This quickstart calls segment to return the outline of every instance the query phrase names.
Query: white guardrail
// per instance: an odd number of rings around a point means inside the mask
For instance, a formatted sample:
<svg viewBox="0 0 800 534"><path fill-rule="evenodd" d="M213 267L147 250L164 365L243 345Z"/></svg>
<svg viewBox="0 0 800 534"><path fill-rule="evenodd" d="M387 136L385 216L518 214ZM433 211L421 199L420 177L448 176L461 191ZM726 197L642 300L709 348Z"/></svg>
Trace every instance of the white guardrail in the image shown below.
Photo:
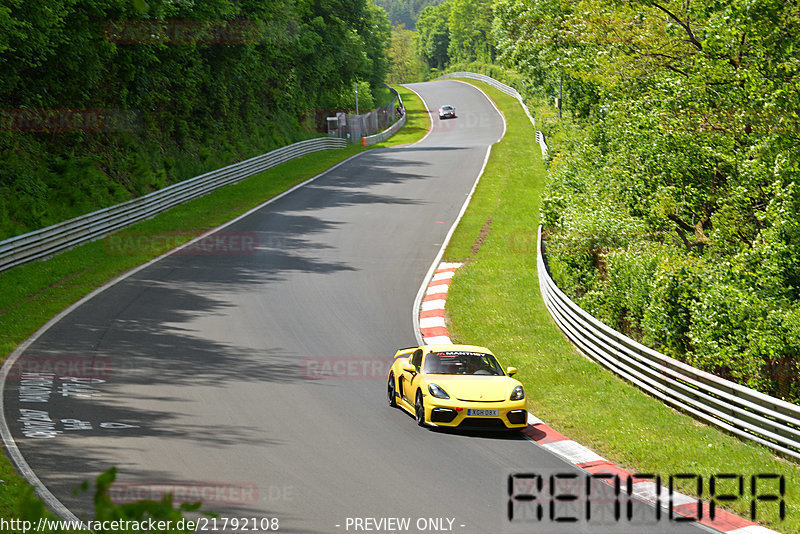
<svg viewBox="0 0 800 534"><path fill-rule="evenodd" d="M531 114L521 95L516 89L488 76L471 72L456 72L443 75L436 79L459 78L466 78L481 81L517 99L534 127L536 128L535 119ZM540 146L542 152L542 156L546 157L548 148L545 142L543 133L536 130L536 139Z"/></svg>
<svg viewBox="0 0 800 534"><path fill-rule="evenodd" d="M536 139L539 144L543 158L546 158L548 153L548 147L545 141L544 134L540 131L536 130Z"/></svg>
<svg viewBox="0 0 800 534"><path fill-rule="evenodd" d="M548 273L544 250L541 225L538 232L537 260L540 289L547 308L556 322L566 335L583 353L662 401L738 436L757 442L794 458L800 458L800 407L721 378L659 353L614 330L596 319L570 300L556 285Z"/></svg>
<svg viewBox="0 0 800 534"><path fill-rule="evenodd" d="M541 225L538 232L537 259L540 290L547 308L555 321L569 339L584 354L665 403L736 435L759 443L794 458L800 458L800 406L767 395L698 369L653 350L618 332L599 321L570 300L556 285L547 270ZM468 72L449 73L441 78L459 77L480 80L518 99L530 117L520 95L515 89L487 76ZM537 131L536 138L545 156L547 149L543 134Z"/></svg>
<svg viewBox="0 0 800 534"><path fill-rule="evenodd" d="M520 103L533 126L535 127L535 120L532 116L521 95L516 89L488 76L471 72L454 72L443 75L436 79L459 78L466 78L481 81L517 99Z"/></svg>
<svg viewBox="0 0 800 534"><path fill-rule="evenodd" d="M400 106L399 106L402 111L402 116L393 124L390 127L379 133L368 136L362 137L362 146L370 146L384 141L388 139L400 130L406 123L407 118L404 104L401 97L398 92L391 88L389 89L396 95L396 99L399 100Z"/></svg>
<svg viewBox="0 0 800 534"><path fill-rule="evenodd" d="M235 183L292 159L318 151L346 147L346 140L326 137L298 142L240 162L177 183L135 199L68 220L52 226L8 239L0 242L0 271L60 252L86 242L100 238L112 232L156 215L174 206L206 194L220 187Z"/></svg>

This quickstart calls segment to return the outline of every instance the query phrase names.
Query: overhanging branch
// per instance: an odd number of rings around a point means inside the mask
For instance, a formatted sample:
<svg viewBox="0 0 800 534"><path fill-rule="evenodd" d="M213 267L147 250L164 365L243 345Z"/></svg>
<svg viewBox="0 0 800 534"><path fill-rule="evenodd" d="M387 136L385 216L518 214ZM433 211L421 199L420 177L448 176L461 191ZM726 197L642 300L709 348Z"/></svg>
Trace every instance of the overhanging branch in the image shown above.
<svg viewBox="0 0 800 534"><path fill-rule="evenodd" d="M703 50L702 44L699 42L691 29L688 23L684 21L679 18L665 7L661 5L656 2L652 2L652 6L662 11L684 29L688 37L689 42L695 46L699 50Z"/></svg>

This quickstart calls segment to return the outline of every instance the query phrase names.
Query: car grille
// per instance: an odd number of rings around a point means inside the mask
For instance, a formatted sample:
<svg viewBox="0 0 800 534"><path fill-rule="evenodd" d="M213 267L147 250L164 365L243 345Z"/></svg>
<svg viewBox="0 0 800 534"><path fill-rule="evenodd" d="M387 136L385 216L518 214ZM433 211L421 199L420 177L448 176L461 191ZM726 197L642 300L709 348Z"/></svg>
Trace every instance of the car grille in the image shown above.
<svg viewBox="0 0 800 534"><path fill-rule="evenodd" d="M503 430L507 428L503 421L497 418L465 418L457 427L461 429L476 429L499 430Z"/></svg>
<svg viewBox="0 0 800 534"><path fill-rule="evenodd" d="M457 414L456 410L445 408L433 408L431 415L431 422L436 423L448 423L452 421L456 418Z"/></svg>
<svg viewBox="0 0 800 534"><path fill-rule="evenodd" d="M526 423L527 419L527 412L524 410L515 410L507 413L507 418L511 424L521 424Z"/></svg>

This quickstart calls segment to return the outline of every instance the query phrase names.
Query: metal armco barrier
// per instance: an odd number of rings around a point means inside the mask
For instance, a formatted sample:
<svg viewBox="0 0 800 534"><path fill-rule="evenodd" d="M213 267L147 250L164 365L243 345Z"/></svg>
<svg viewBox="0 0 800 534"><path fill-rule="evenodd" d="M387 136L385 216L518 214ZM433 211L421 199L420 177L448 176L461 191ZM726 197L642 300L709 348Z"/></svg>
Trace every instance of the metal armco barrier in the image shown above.
<svg viewBox="0 0 800 534"><path fill-rule="evenodd" d="M567 336L583 353L662 401L707 422L743 438L757 442L794 458L800 458L800 407L721 378L659 353L614 330L596 319L570 300L556 285L549 275L543 249L541 225L538 232L537 261L540 290L547 308L555 321Z"/></svg>
<svg viewBox="0 0 800 534"><path fill-rule="evenodd" d="M52 226L8 239L0 242L0 271L63 251L89 241L100 238L112 232L156 215L174 206L204 195L222 186L235 183L292 159L318 151L346 147L346 140L333 138L316 138L285 146L262 155L185 180L135 199L62 222Z"/></svg>
<svg viewBox="0 0 800 534"><path fill-rule="evenodd" d="M548 147L545 141L544 134L540 131L536 131L536 139L540 146L542 157L545 158L548 152Z"/></svg>
<svg viewBox="0 0 800 534"><path fill-rule="evenodd" d="M535 120L532 116L521 95L516 89L488 76L476 73L468 72L456 72L443 75L436 79L459 78L466 78L481 81L517 99L534 127L535 127Z"/></svg>
<svg viewBox="0 0 800 534"><path fill-rule="evenodd" d="M549 275L543 249L542 230L539 226L537 253L540 290L547 308L555 321L569 339L586 355L665 403L738 436L759 443L791 457L800 459L800 407L740 385L701 370L657 352L614 330L596 319L570 300L556 285ZM517 90L488 76L469 72L458 72L445 75L440 78L469 78L482 81L519 100L534 125L535 123ZM537 131L536 137L544 157L548 149L542 133Z"/></svg>
<svg viewBox="0 0 800 534"><path fill-rule="evenodd" d="M362 138L362 146L370 146L385 141L400 130L406 124L406 114L404 110L402 117L395 122L395 123L385 130L377 134L367 136Z"/></svg>
<svg viewBox="0 0 800 534"><path fill-rule="evenodd" d="M402 111L402 116L393 124L390 127L379 133L368 136L362 137L362 146L370 146L385 141L400 130L406 123L406 118L407 120L404 104L400 95L395 89L389 87L390 91L395 94L395 98L392 103L393 106L395 101L399 101L399 106Z"/></svg>

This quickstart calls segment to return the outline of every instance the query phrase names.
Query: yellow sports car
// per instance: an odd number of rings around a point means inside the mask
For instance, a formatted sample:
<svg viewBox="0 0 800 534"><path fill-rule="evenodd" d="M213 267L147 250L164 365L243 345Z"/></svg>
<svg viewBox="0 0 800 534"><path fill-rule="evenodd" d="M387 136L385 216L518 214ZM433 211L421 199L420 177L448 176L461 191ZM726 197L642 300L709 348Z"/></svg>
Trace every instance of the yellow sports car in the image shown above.
<svg viewBox="0 0 800 534"><path fill-rule="evenodd" d="M517 372L513 367L503 369L493 354L486 348L467 345L423 345L425 346L400 349L396 354L388 375L388 400L391 407L399 406L414 416L420 426L456 427L462 429L495 429L499 430L522 429L527 426L527 415L524 389L521 383L510 377Z"/></svg>

